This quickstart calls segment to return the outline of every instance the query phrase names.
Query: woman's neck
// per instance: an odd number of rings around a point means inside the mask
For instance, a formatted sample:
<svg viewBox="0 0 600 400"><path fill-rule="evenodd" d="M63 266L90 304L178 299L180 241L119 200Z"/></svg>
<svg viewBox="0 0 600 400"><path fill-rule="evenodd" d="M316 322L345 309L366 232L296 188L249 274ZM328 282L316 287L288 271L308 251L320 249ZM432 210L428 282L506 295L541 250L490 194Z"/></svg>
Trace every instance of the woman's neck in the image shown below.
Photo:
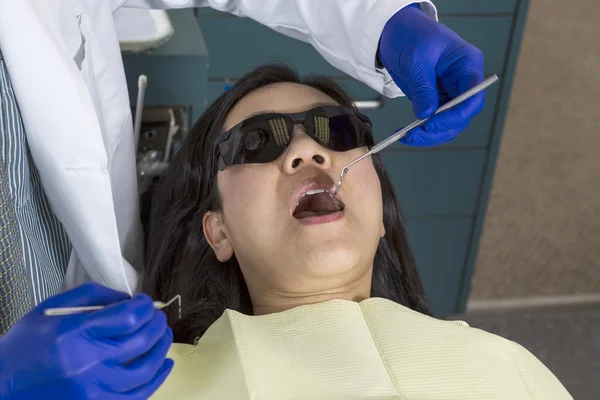
<svg viewBox="0 0 600 400"><path fill-rule="evenodd" d="M323 302L335 299L340 299L359 302L370 297L371 286L370 281L365 284L352 285L338 289L315 293L305 294L296 294L274 293L263 292L258 298L252 298L253 303L254 315L261 315L284 311L298 306Z"/></svg>

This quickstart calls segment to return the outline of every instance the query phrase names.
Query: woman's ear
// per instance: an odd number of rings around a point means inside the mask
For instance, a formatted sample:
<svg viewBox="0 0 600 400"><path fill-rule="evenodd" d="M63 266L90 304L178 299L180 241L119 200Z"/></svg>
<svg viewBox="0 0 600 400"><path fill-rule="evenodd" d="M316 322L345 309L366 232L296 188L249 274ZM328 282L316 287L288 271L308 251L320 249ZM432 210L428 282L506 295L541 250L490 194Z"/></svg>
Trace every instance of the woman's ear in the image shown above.
<svg viewBox="0 0 600 400"><path fill-rule="evenodd" d="M221 262L227 262L233 255L233 246L226 232L221 213L219 212L208 211L204 215L202 221L204 234L209 244L212 248L217 258Z"/></svg>

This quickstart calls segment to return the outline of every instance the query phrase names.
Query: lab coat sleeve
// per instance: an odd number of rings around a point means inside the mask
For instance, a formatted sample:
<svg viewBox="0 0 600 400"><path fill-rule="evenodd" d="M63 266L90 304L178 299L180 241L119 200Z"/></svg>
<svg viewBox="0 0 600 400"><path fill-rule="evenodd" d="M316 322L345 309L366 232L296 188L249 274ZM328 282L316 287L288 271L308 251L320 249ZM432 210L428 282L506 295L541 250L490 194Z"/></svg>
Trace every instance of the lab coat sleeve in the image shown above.
<svg viewBox="0 0 600 400"><path fill-rule="evenodd" d="M509 344L515 366L532 400L573 400L572 397L561 383L551 371L538 359L533 354L517 343L507 341Z"/></svg>
<svg viewBox="0 0 600 400"><path fill-rule="evenodd" d="M418 2L426 13L437 20L437 11L431 0L116 0L116 6L154 8L210 7L217 10L231 13L237 16L250 18L278 32L299 40L310 43L330 64L388 97L397 97L403 94L384 69L380 70L376 69L376 53L380 37L386 22L398 11L409 4Z"/></svg>

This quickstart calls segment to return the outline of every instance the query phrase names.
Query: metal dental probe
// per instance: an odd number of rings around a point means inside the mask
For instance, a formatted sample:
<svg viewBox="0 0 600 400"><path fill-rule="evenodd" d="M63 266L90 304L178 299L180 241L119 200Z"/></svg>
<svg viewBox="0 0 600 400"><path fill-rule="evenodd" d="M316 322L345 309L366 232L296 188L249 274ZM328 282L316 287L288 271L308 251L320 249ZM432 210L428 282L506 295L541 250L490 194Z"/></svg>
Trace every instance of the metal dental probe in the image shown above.
<svg viewBox="0 0 600 400"><path fill-rule="evenodd" d="M338 183L334 192L334 196L338 193L341 185L348 171L349 167L367 157L377 153L406 135L410 130L423 124L432 117L430 117L423 119L419 119L374 146L367 152L344 166ZM488 78L481 83L438 108L432 116L438 114L451 108L487 88L498 80L498 76L494 74L494 75Z"/></svg>
<svg viewBox="0 0 600 400"><path fill-rule="evenodd" d="M46 316L51 316L68 315L76 313L86 312L99 310L104 308L107 306L83 306L79 307L71 307L49 308L43 311ZM172 299L165 303L160 301L154 301L153 304L155 309L161 309L167 307L173 303L173 302L177 301L179 307L178 312L179 319L181 319L181 296L176 294Z"/></svg>

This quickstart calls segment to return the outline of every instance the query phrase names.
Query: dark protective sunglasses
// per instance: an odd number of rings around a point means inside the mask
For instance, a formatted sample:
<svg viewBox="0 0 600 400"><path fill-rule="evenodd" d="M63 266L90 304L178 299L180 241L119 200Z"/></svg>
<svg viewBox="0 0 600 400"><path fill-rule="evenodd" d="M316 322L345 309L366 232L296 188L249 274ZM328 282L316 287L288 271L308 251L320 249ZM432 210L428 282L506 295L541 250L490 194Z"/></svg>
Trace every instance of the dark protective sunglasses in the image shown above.
<svg viewBox="0 0 600 400"><path fill-rule="evenodd" d="M220 135L215 142L215 155L218 167L222 172L227 166L251 163L266 163L276 160L284 151L291 140L295 125L300 124L304 127L307 134L325 148L338 152L342 152L365 146L373 146L373 140L371 123L368 117L355 111L339 106L319 106L304 112L290 114L274 113L266 113L248 118Z"/></svg>

